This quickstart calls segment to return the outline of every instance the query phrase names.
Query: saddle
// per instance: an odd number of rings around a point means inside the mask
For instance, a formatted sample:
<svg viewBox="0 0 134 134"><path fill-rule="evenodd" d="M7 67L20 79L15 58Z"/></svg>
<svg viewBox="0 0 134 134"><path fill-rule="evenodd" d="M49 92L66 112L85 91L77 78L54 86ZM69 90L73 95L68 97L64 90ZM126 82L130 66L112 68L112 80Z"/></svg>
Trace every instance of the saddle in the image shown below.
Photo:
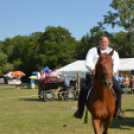
<svg viewBox="0 0 134 134"><path fill-rule="evenodd" d="M88 99L88 98L93 87L95 83L92 83L88 91L87 96L87 101ZM111 89L114 97L115 101L117 101L117 95L113 88Z"/></svg>

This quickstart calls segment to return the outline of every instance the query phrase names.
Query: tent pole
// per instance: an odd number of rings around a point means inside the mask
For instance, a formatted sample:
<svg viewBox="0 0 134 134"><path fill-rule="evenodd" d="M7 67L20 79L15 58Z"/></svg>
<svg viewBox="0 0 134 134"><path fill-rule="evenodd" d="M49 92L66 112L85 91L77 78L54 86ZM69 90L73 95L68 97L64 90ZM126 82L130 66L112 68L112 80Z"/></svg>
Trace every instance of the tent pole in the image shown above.
<svg viewBox="0 0 134 134"><path fill-rule="evenodd" d="M80 93L80 74L81 73L77 72L77 78L78 88L77 86L78 90L78 97Z"/></svg>

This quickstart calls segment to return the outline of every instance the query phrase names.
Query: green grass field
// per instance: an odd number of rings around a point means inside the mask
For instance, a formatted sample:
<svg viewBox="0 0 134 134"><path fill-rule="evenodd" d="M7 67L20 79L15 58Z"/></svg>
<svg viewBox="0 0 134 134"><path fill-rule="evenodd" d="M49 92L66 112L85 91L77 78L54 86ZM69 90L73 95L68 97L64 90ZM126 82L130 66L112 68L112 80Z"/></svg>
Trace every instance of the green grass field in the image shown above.
<svg viewBox="0 0 134 134"><path fill-rule="evenodd" d="M61 101L57 99L52 102L44 102L39 100L37 96L38 90L36 89L25 89L23 88L19 89L15 89L14 86L0 86L0 134L94 134L93 128L91 122L91 117L89 112L88 116L88 124L84 124L84 119L80 120L73 117L73 115L76 110L77 104L77 100L72 102L69 102L61 100ZM132 95L129 91L129 94L125 95L126 94L122 94L122 109L126 115L126 119L122 120L118 120L114 119L109 129L109 133L112 134L133 134L134 132L134 95ZM63 127L64 124L68 125L66 126L68 127Z"/></svg>

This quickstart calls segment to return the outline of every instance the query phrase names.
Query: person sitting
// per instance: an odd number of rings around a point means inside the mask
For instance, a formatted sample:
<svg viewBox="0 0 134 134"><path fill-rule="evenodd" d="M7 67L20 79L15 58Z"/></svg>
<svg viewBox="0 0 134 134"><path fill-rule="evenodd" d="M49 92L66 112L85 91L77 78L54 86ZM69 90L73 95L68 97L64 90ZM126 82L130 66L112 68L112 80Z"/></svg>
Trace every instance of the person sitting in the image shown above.
<svg viewBox="0 0 134 134"><path fill-rule="evenodd" d="M68 89L72 87L72 85L69 85L69 84L65 79L63 85L64 89ZM59 78L62 77L67 77L67 76L60 73L59 70L59 66L57 66L56 69L57 75L58 73Z"/></svg>
<svg viewBox="0 0 134 134"><path fill-rule="evenodd" d="M58 74L56 70L56 68L54 68L53 71L50 76L51 76L51 82L53 83L57 83L57 79L59 78Z"/></svg>
<svg viewBox="0 0 134 134"><path fill-rule="evenodd" d="M51 72L47 70L45 72L45 79L43 83L51 83L51 79L50 81L51 76Z"/></svg>
<svg viewBox="0 0 134 134"><path fill-rule="evenodd" d="M91 48L88 52L86 57L85 64L86 68L89 70L90 74L86 80L81 85L81 89L78 102L78 108L76 112L74 113L74 117L81 119L83 115L84 110L84 106L86 102L86 97L91 86L93 78L94 78L96 72L95 71L95 67L98 60L99 56L97 52L98 48L99 47L99 48L102 53L106 53L109 54L112 50L112 48L108 47L109 43L109 40L107 36L102 36L99 40L99 46L98 46ZM115 114L118 119L124 119L125 117L126 116L122 113L121 106L121 91L122 91L120 86L118 82L113 76L113 88L117 96L116 106L115 110ZM114 73L118 71L120 66L119 57L118 52L114 51L114 53L112 57L113 63L114 63L113 66Z"/></svg>

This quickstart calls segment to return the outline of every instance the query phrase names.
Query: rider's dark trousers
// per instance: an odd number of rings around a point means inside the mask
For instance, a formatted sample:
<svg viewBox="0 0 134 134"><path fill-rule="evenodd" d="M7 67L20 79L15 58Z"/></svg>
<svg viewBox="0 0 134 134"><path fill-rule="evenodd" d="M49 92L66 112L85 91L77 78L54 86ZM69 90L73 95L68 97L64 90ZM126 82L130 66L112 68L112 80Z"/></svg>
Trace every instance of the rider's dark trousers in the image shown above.
<svg viewBox="0 0 134 134"><path fill-rule="evenodd" d="M116 79L113 77L113 88L117 96L117 104L121 110L121 94L122 90L121 87Z"/></svg>
<svg viewBox="0 0 134 134"><path fill-rule="evenodd" d="M81 89L78 102L78 109L81 111L85 110L84 109L84 104L86 100L86 98L89 88L90 88L93 77L92 75L89 75L84 82L81 83ZM115 78L113 76L113 86L115 93L116 91L117 98L117 102L116 103L119 107L121 110L121 88L119 84Z"/></svg>

